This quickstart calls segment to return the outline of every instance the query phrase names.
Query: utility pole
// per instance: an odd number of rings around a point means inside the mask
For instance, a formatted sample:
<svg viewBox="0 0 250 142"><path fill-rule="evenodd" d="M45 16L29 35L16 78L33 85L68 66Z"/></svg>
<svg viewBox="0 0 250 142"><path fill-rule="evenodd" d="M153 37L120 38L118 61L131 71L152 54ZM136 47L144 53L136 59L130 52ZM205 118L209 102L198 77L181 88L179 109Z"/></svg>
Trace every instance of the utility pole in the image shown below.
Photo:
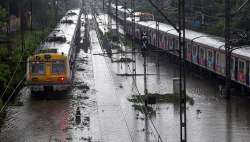
<svg viewBox="0 0 250 142"><path fill-rule="evenodd" d="M110 16L111 16L111 0L107 1L109 2L108 9L108 30L111 31L112 25L112 20Z"/></svg>
<svg viewBox="0 0 250 142"><path fill-rule="evenodd" d="M127 21L126 23L127 13L127 4L126 0L125 0L124 5L124 16L123 23L124 21L123 25L125 26L123 26L126 31L127 28L127 24L126 26Z"/></svg>
<svg viewBox="0 0 250 142"><path fill-rule="evenodd" d="M185 33L185 0L179 0L178 7L179 11L178 9L179 27L179 49L180 67L180 81L179 85L180 89L180 139L181 137L180 142L187 142L187 137L186 118L186 69L185 65L186 59Z"/></svg>
<svg viewBox="0 0 250 142"><path fill-rule="evenodd" d="M103 0L103 13L105 9L105 0Z"/></svg>
<svg viewBox="0 0 250 142"><path fill-rule="evenodd" d="M133 63L133 67L132 72L133 70L133 75L135 78L136 80L136 58L135 47L134 43L135 37L135 17L134 13L135 9L134 4L134 0L131 0L131 6L132 12L131 10L132 24L132 39L131 43L132 51L132 60L134 61Z"/></svg>
<svg viewBox="0 0 250 142"><path fill-rule="evenodd" d="M147 50L148 46L148 36L146 32L143 32L141 39L142 39L142 48L141 52L142 50L142 55L144 59L143 68L144 66L144 91L145 101L144 99L145 105L145 109L147 109L148 102L148 98L147 94L148 96L147 81L147 54L148 48Z"/></svg>
<svg viewBox="0 0 250 142"><path fill-rule="evenodd" d="M225 4L225 29L224 33L225 39L225 50L226 66L226 75L225 90L226 96L229 100L230 97L230 93L231 79L231 60L230 43L230 29L231 15L230 4L230 0L224 0Z"/></svg>
<svg viewBox="0 0 250 142"><path fill-rule="evenodd" d="M158 49L160 46L160 40L159 27L159 21L156 20L156 39L157 45L156 43ZM159 56L158 55L156 56L157 60L156 58L157 62L156 67L159 67Z"/></svg>
<svg viewBox="0 0 250 142"><path fill-rule="evenodd" d="M187 142L187 137L186 118L186 69L185 65L186 59L185 37L185 16L186 18L185 9L185 0L178 0L178 28L157 6L151 1L153 0L148 0L149 2L164 18L179 34L179 48L178 53L179 51L180 72L180 84L179 82L180 96L180 142Z"/></svg>
<svg viewBox="0 0 250 142"><path fill-rule="evenodd" d="M116 37L118 42L119 40L119 31L118 18L118 0L115 1L116 5L115 3L116 7L116 9L115 16L116 14L115 18L116 16L116 22L115 20L116 24Z"/></svg>

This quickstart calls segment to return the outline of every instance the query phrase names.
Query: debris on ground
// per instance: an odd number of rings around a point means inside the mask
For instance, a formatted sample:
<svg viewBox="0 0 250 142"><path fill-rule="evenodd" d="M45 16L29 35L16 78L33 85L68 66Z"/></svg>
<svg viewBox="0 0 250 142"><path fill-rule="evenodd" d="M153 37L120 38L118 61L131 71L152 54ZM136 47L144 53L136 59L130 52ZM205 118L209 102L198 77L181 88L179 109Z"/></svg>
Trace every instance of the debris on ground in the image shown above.
<svg viewBox="0 0 250 142"><path fill-rule="evenodd" d="M135 62L135 61L129 58L121 58L112 62L121 63L128 63Z"/></svg>
<svg viewBox="0 0 250 142"><path fill-rule="evenodd" d="M179 99L180 99L179 95L172 94L168 93L170 94L165 93L167 94L151 93L149 93L147 96L147 102L148 100L149 104L162 103L179 103ZM132 95L131 98L128 98L128 101L135 103L141 103L146 101L146 96L144 95ZM189 96L187 96L187 101L190 105L194 105L194 99Z"/></svg>

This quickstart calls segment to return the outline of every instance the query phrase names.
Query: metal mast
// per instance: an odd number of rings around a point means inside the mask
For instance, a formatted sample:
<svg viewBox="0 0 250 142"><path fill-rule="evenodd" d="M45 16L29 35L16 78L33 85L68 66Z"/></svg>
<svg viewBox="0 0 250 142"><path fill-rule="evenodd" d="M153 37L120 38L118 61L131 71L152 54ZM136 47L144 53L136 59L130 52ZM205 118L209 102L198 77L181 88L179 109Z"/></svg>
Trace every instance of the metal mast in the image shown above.
<svg viewBox="0 0 250 142"><path fill-rule="evenodd" d="M116 33L115 33L117 37L116 38L118 42L119 40L119 31L118 18L118 0L116 0L115 3L116 7L115 16L116 20L115 18L116 26Z"/></svg>
<svg viewBox="0 0 250 142"><path fill-rule="evenodd" d="M132 28L132 42L131 40L132 51L133 55L132 53L132 60L134 61L133 65L133 69L132 69L134 77L136 77L136 58L135 47L134 43L135 37L134 38L135 34L135 17L134 13L135 9L134 4L134 0L131 0L131 9L132 9L131 13L132 21L132 26L131 24Z"/></svg>
<svg viewBox="0 0 250 142"><path fill-rule="evenodd" d="M180 81L179 85L180 93L180 142L186 142L187 140L186 117L186 76L185 69L186 71L185 63L186 59L185 38L185 0L178 0L178 23L179 27L177 27L157 6L151 1L153 0L148 0L153 7L162 15L165 19L179 34L179 48L178 53L179 51L180 72Z"/></svg>
<svg viewBox="0 0 250 142"><path fill-rule="evenodd" d="M225 47L226 69L226 77L225 88L225 92L228 99L230 95L231 78L231 61L230 44L230 23L231 19L230 16L231 18L230 5L230 0L224 0L225 4L225 29L224 33L225 39Z"/></svg>
<svg viewBox="0 0 250 142"><path fill-rule="evenodd" d="M179 0L178 7L179 11L178 9L179 25L179 49L180 67L180 106L180 142L185 142L187 141L187 137L186 118L186 72L185 62L186 60L185 35L185 0Z"/></svg>
<svg viewBox="0 0 250 142"><path fill-rule="evenodd" d="M108 7L108 31L111 31L112 25L112 20L110 16L111 16L111 0L109 0L108 3L109 4Z"/></svg>

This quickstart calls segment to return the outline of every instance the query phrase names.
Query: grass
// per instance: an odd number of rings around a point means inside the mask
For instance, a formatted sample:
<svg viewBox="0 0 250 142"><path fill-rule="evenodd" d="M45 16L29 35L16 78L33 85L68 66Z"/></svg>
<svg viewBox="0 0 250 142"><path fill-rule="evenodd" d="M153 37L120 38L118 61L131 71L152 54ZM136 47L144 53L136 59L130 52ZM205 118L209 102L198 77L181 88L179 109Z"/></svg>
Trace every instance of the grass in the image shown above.
<svg viewBox="0 0 250 142"><path fill-rule="evenodd" d="M180 98L179 95L171 94L166 94L150 93L146 96L148 97L148 101L159 103L179 103ZM146 99L145 95L132 95L132 97L127 99L129 100L128 101L135 103L142 103L143 100L143 103ZM193 98L192 98L188 96L187 97L187 102L191 105L195 104L194 103L194 102Z"/></svg>

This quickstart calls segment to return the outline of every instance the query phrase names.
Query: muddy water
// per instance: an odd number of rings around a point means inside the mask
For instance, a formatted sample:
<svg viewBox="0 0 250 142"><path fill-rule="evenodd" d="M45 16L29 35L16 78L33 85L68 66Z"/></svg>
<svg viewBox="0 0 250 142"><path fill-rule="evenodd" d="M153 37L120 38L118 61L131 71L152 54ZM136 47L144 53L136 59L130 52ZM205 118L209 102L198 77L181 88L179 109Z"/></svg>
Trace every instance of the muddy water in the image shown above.
<svg viewBox="0 0 250 142"><path fill-rule="evenodd" d="M24 106L11 106L6 110L7 115L4 123L1 129L0 138L0 142L49 142L80 141L84 141L92 139L91 135L90 126L91 123L96 120L90 118L97 110L95 98L93 94L95 94L95 90L93 87L93 78L92 59L90 53L84 53L81 49L77 58L75 76L73 89L67 93L59 94L44 94L37 96L31 97L30 92L28 88L23 88L21 92L19 93L21 102L23 102ZM76 111L79 106L81 114L79 121L76 121ZM95 131L94 129L91 131Z"/></svg>
<svg viewBox="0 0 250 142"><path fill-rule="evenodd" d="M188 104L187 109L187 121L188 141L197 142L203 141L204 142L243 142L250 141L250 111L248 110L250 98L244 97L232 97L232 101L227 101L221 96L218 88L220 84L214 79L207 76L198 75L194 72L187 72L187 94L194 99L195 103L192 105ZM126 73L131 73L132 65L123 63L112 63L107 57L104 64L107 64L108 72L108 76L111 75L112 79L109 83L113 84L119 97L118 102L119 102L126 119L123 123L128 123L129 131L131 135L131 141L136 141L140 142L147 141L158 141L159 139L151 123L150 119L147 120L144 115L139 112L134 110L131 103L126 100L131 96L138 93L137 88L142 95L144 90L143 76L136 76L136 85L132 78L133 77L126 77L116 76ZM152 75L147 75L148 83L148 89L150 93L170 93L173 91L173 87L172 79L178 75L178 66L176 65L165 55L154 54L149 56L147 62L147 72ZM164 141L176 142L179 141L179 105L168 103L158 104L151 106L156 110L156 115L151 118ZM141 55L137 55L136 64L137 62L137 74L143 74L143 59ZM116 140L116 137L106 133L105 136ZM113 55L114 60L126 55ZM157 67L157 57L159 60L159 67ZM111 123L106 125L112 126L114 124ZM126 56L131 58L131 54ZM113 102L112 98L109 99ZM107 70L103 70L105 73Z"/></svg>
<svg viewBox="0 0 250 142"><path fill-rule="evenodd" d="M135 110L127 99L133 94L138 94L137 88L142 95L143 93L143 76L136 76L136 83L131 76L118 76L117 74L131 73L132 65L123 63L112 63L109 58L91 54L94 53L102 53L95 31L90 31L92 51L85 53L81 50L78 55L79 60L76 64L74 87L71 92L63 95L59 94L51 96L45 93L43 97L30 97L29 90L25 87L21 92L21 101L25 104L22 106L12 106L8 108L5 123L1 129L0 138L1 142L47 142L51 141L58 142L71 141L75 142L82 141L115 142L149 142L158 141L159 138L152 125L154 123L164 142L179 142L179 108L178 104L166 103L157 104L152 106L156 112L154 116L147 118L141 113ZM246 142L250 141L250 112L248 108L250 107L249 98L243 97L233 97L230 103L219 95L218 84L212 79L202 77L189 71L188 76L187 85L188 95L194 98L195 103L187 106L187 119L188 141L193 142ZM178 76L178 68L167 56L149 55L147 63L147 72L152 75L147 76L149 93L154 92L163 93L172 92L172 78ZM136 59L138 75L143 73L143 58L138 54ZM76 111L78 107L81 113L80 119L76 122ZM159 57L159 67L156 66L156 57ZM113 57L119 59L121 55L114 55ZM131 55L126 56L131 58Z"/></svg>
<svg viewBox="0 0 250 142"><path fill-rule="evenodd" d="M219 85L216 80L208 77L204 77L197 75L197 73L188 72L187 83L187 89L188 95L194 99L195 103L187 106L187 125L188 141L197 142L203 141L204 142L243 142L250 141L250 113L249 109L250 103L249 104L250 99L246 97L232 97L231 101L227 101L222 97L220 96ZM148 89L150 93L170 93L173 91L173 87L172 79L178 75L178 68L167 56L155 54L148 57L147 68L147 73L156 75L147 75L148 83ZM167 103L163 104L157 104L153 106L156 111L156 115L152 118L164 141L173 142L179 141L179 106L176 104L170 104ZM128 65L123 63L113 64L111 66L114 73L120 74L125 73L131 73ZM132 82L130 77L124 78L115 77L118 85L119 83L126 88L132 88L135 86L131 82ZM139 54L137 57L137 74L143 74L143 59ZM141 93L143 94L144 85L143 76L137 76L136 79L137 85ZM141 127L145 128L145 124L141 121L132 124L141 124ZM126 95L128 91L121 91L120 94ZM157 57L160 60L159 65L161 66L157 67ZM149 135L153 139L157 140L153 135ZM134 91L131 91L131 94L138 93ZM153 130L150 134L154 133ZM138 133L138 135L142 133Z"/></svg>

